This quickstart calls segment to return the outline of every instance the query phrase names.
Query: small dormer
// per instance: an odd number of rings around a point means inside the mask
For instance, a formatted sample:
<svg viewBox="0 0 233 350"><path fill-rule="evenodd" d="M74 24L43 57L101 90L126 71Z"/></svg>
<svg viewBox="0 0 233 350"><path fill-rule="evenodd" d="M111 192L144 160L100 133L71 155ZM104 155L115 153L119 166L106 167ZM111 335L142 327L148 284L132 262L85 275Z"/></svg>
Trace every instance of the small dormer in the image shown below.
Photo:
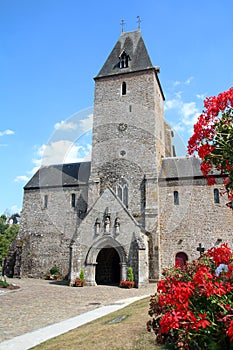
<svg viewBox="0 0 233 350"><path fill-rule="evenodd" d="M119 58L119 65L121 69L123 68L127 68L129 64L130 59L131 61L130 57L125 50L123 50L120 55Z"/></svg>

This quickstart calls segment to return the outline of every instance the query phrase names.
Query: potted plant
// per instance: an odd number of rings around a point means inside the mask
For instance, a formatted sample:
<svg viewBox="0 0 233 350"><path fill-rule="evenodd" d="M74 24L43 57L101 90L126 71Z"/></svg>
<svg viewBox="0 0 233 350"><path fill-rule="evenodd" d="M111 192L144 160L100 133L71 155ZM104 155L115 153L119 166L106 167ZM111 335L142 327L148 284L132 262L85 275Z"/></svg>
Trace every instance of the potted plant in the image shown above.
<svg viewBox="0 0 233 350"><path fill-rule="evenodd" d="M46 278L46 279L57 280L61 278L61 275L57 266L55 264L49 271L49 273L47 273Z"/></svg>
<svg viewBox="0 0 233 350"><path fill-rule="evenodd" d="M74 286L79 287L83 287L85 282L85 274L83 269L80 270L79 278L76 278L74 282Z"/></svg>
<svg viewBox="0 0 233 350"><path fill-rule="evenodd" d="M120 281L120 287L125 288L133 288L135 287L134 276L132 267L129 267L128 270L128 276L127 280L124 280Z"/></svg>

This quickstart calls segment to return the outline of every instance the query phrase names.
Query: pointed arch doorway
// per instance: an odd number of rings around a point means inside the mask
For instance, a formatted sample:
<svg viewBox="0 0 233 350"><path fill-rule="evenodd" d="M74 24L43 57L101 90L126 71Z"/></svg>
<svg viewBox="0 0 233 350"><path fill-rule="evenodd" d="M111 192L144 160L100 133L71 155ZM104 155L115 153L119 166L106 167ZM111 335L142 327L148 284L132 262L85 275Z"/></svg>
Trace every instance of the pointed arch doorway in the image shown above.
<svg viewBox="0 0 233 350"><path fill-rule="evenodd" d="M96 267L95 280L98 286L100 284L109 285L119 285L120 279L120 258L118 252L113 248L102 248L98 254L96 261L97 263Z"/></svg>

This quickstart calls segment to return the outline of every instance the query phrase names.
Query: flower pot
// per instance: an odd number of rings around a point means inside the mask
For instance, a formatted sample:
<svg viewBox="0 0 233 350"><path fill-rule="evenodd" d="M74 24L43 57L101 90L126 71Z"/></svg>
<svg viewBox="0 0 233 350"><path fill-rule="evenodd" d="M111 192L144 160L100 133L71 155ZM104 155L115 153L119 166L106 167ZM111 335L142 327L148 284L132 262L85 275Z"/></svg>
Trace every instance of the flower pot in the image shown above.
<svg viewBox="0 0 233 350"><path fill-rule="evenodd" d="M75 287L83 287L84 285L84 280L80 280L79 278L76 278L74 284Z"/></svg>
<svg viewBox="0 0 233 350"><path fill-rule="evenodd" d="M125 281L120 281L120 287L123 288L128 288L126 289L134 288L135 286L135 282L134 282L127 280L123 280Z"/></svg>

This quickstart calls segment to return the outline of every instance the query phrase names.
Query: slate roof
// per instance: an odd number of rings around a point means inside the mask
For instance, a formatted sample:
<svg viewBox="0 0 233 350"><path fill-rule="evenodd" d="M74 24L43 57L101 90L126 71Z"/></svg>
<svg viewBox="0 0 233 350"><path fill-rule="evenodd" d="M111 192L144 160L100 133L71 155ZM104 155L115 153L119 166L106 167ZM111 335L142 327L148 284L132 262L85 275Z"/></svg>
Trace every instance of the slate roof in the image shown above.
<svg viewBox="0 0 233 350"><path fill-rule="evenodd" d="M191 178L204 177L200 169L201 161L199 158L195 157L173 157L169 158L163 158L162 162L162 166L160 171L159 180L178 179L187 178ZM219 171L218 173L217 171L212 174L215 175L219 175Z"/></svg>
<svg viewBox="0 0 233 350"><path fill-rule="evenodd" d="M81 163L76 163L53 165L41 167L29 181L24 188L25 190L34 189L54 187L65 187L83 185L88 185L89 175L90 177L91 162L83 162ZM159 181L173 180L193 178L202 178L204 177L200 169L201 160L196 157L171 157L162 159L162 164L159 176ZM215 175L221 175L217 171L212 174Z"/></svg>
<svg viewBox="0 0 233 350"><path fill-rule="evenodd" d="M25 190L42 188L57 187L64 187L82 185L87 185L89 179L91 163L89 162L84 162L80 163L76 163L64 164L45 166L41 167L29 181L24 188Z"/></svg>
<svg viewBox="0 0 233 350"><path fill-rule="evenodd" d="M153 67L140 31L133 31L131 32L123 32L117 42L113 49L96 78L98 78L116 74L121 74L127 72L133 72L143 70L150 68L155 68ZM119 57L124 49L130 57L129 66L126 68L120 68Z"/></svg>

